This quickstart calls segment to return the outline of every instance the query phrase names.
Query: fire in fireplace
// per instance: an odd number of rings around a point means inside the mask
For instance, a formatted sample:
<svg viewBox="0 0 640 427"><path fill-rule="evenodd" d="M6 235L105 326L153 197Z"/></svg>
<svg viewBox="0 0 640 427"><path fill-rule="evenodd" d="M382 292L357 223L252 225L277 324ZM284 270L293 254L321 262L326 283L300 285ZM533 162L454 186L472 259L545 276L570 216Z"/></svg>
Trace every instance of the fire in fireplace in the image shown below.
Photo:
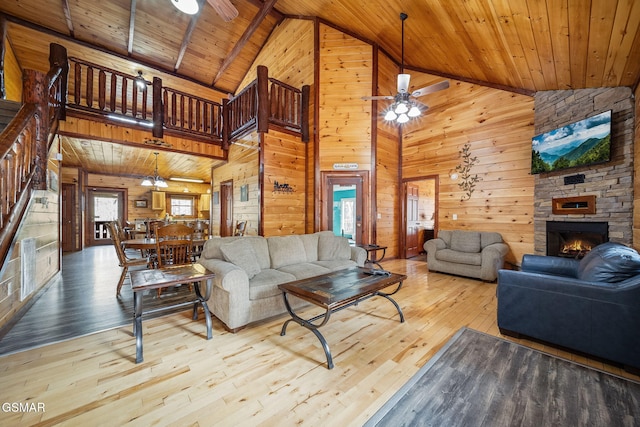
<svg viewBox="0 0 640 427"><path fill-rule="evenodd" d="M547 255L566 257L580 259L586 255L592 248L604 242L608 241L608 222L575 222L547 221L546 225L547 235Z"/></svg>

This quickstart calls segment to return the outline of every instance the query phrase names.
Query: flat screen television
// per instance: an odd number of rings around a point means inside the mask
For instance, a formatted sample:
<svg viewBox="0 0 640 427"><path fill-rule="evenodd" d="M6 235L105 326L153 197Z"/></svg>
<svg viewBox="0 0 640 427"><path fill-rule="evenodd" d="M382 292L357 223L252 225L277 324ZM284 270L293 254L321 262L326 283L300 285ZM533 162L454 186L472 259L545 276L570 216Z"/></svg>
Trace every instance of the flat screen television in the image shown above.
<svg viewBox="0 0 640 427"><path fill-rule="evenodd" d="M610 160L610 153L611 119L612 111L610 110L599 114L567 125L551 131L535 136L532 140L532 153L531 170L532 174L551 172L568 168L583 166L606 162Z"/></svg>

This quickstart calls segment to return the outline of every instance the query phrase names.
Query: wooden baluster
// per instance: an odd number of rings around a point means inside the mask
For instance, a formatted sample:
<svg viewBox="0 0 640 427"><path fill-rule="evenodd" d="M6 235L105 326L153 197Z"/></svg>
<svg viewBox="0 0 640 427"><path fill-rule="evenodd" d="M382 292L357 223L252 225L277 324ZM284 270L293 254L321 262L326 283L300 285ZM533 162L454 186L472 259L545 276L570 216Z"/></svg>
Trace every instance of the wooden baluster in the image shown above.
<svg viewBox="0 0 640 427"><path fill-rule="evenodd" d="M126 114L128 110L128 103L127 99L128 99L127 93L128 79L124 77L122 78L121 99L121 114L126 115Z"/></svg>
<svg viewBox="0 0 640 427"><path fill-rule="evenodd" d="M74 71L74 105L80 105L81 98L82 98L81 94L82 78L82 68L81 64L75 62Z"/></svg>
<svg viewBox="0 0 640 427"><path fill-rule="evenodd" d="M106 97L105 93L106 89L106 74L104 70L100 70L99 73L99 79L98 94L99 98L98 103L98 107L102 112L105 108L106 104Z"/></svg>
<svg viewBox="0 0 640 427"><path fill-rule="evenodd" d="M91 108L93 107L93 70L92 66L87 68L86 87L86 94L85 92L86 100L86 105Z"/></svg>
<svg viewBox="0 0 640 427"><path fill-rule="evenodd" d="M131 107L132 115L133 117L137 117L138 111L138 87L136 82L132 80L132 92Z"/></svg>
<svg viewBox="0 0 640 427"><path fill-rule="evenodd" d="M301 101L300 116L301 138L303 142L308 142L310 137L309 132L309 110L310 88L309 84L302 87Z"/></svg>
<svg viewBox="0 0 640 427"><path fill-rule="evenodd" d="M113 73L112 72L110 82L111 80L110 87L110 110L111 112L115 112L116 108L117 86L117 75Z"/></svg>

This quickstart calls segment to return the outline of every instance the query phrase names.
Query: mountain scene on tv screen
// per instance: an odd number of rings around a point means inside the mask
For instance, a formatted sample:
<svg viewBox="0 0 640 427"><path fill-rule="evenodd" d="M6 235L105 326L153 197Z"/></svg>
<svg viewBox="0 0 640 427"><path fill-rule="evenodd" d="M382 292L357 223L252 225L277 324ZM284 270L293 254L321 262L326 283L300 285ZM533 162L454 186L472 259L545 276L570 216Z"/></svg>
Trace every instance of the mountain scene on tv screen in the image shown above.
<svg viewBox="0 0 640 427"><path fill-rule="evenodd" d="M609 160L610 154L611 110L592 117L534 137L532 141L532 173L549 172L574 167L605 162Z"/></svg>

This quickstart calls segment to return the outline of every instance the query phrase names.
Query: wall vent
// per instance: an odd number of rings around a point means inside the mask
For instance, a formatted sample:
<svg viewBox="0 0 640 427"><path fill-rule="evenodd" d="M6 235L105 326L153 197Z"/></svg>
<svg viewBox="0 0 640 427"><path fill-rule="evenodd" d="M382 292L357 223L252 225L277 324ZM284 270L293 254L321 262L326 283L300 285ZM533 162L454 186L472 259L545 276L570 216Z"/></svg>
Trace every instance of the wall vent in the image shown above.
<svg viewBox="0 0 640 427"><path fill-rule="evenodd" d="M22 301L34 291L36 286L36 238L28 238L22 240L20 245L21 265L21 282L20 301Z"/></svg>

